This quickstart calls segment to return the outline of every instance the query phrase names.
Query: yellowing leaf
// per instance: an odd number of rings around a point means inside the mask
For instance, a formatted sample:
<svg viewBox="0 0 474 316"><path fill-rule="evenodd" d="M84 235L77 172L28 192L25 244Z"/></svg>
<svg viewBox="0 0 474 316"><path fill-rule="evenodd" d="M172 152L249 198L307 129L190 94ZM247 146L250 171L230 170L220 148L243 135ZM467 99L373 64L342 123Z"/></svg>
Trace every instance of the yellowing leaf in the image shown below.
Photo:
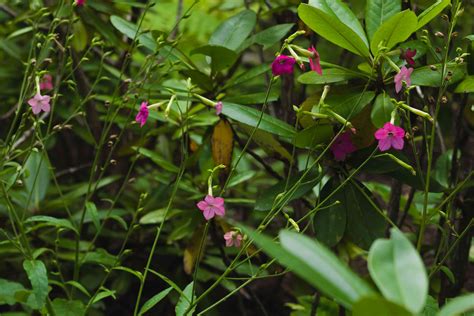
<svg viewBox="0 0 474 316"><path fill-rule="evenodd" d="M184 251L183 260L184 270L188 275L192 274L198 256L203 233L204 233L204 226L200 226L194 233L191 238L189 243ZM203 250L205 246L205 242L203 248ZM203 252L204 254L204 249Z"/></svg>
<svg viewBox="0 0 474 316"><path fill-rule="evenodd" d="M233 147L233 132L230 125L228 121L222 118L214 128L212 135L212 156L214 161L216 165L222 164L229 168L231 162Z"/></svg>

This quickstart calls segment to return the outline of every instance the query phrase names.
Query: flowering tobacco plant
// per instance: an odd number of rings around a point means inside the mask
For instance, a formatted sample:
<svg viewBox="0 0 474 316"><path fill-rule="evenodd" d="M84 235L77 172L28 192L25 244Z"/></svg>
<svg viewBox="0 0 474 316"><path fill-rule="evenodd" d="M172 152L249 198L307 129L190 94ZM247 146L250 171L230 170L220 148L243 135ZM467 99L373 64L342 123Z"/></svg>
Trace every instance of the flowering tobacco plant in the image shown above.
<svg viewBox="0 0 474 316"><path fill-rule="evenodd" d="M456 316L474 311L472 259L472 145L473 41L472 32L474 7L461 0L420 1L382 0L353 1L333 0L291 1L148 1L50 0L34 1L3 1L0 5L0 312L4 315L292 315L333 315Z"/></svg>

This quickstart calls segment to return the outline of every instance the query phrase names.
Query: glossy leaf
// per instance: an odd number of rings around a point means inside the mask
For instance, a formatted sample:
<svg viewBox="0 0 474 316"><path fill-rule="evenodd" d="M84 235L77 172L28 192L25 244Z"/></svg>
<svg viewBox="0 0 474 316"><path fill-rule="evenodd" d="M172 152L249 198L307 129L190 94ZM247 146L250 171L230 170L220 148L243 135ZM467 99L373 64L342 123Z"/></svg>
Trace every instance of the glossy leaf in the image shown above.
<svg viewBox="0 0 474 316"><path fill-rule="evenodd" d="M249 10L245 10L228 19L222 23L212 35L208 44L222 46L231 50L237 51L240 46L244 43L245 39L249 36L253 29L256 23L256 15L253 11Z"/></svg>
<svg viewBox="0 0 474 316"><path fill-rule="evenodd" d="M339 20L333 15L328 14L319 9L306 4L300 4L298 11L299 16L305 24L317 33L329 41L354 53L361 56L369 56L368 44L358 36L356 32Z"/></svg>
<svg viewBox="0 0 474 316"><path fill-rule="evenodd" d="M171 287L170 287L158 293L145 302L139 312L139 315L143 315L144 314L151 309L157 304L170 293L173 288Z"/></svg>
<svg viewBox="0 0 474 316"><path fill-rule="evenodd" d="M260 111L250 107L226 102L223 102L223 108L222 113L228 117L239 122L255 127L259 120L261 113ZM273 134L291 139L294 135L295 131L293 127L282 121L274 117L267 114L264 114L259 126L259 129L266 131Z"/></svg>
<svg viewBox="0 0 474 316"><path fill-rule="evenodd" d="M283 24L280 24L272 26L262 31L257 33L249 38L242 46L245 48L254 43L262 45L264 50L265 50L277 43L289 32L294 25L293 23L287 23Z"/></svg>
<svg viewBox="0 0 474 316"><path fill-rule="evenodd" d="M474 91L474 77L472 74L471 76L467 76L463 81L458 84L454 92L457 93L473 93Z"/></svg>
<svg viewBox="0 0 474 316"><path fill-rule="evenodd" d="M341 82L356 78L363 78L363 76L355 72L343 69L337 68L329 68L327 69L323 69L323 73L324 74L320 75L313 71L306 72L298 77L298 82L305 84L315 84L313 85Z"/></svg>
<svg viewBox="0 0 474 316"><path fill-rule="evenodd" d="M299 148L314 148L318 145L329 142L332 138L334 134L333 129L333 125L330 123L320 123L310 126L298 132L295 137L295 146Z"/></svg>
<svg viewBox="0 0 474 316"><path fill-rule="evenodd" d="M406 310L406 309L399 305L389 301L381 297L365 297L356 303L353 308L352 315L357 316L366 316L370 315L385 316L413 316L413 314Z"/></svg>
<svg viewBox="0 0 474 316"><path fill-rule="evenodd" d="M374 281L387 299L403 306L410 311L414 313L420 312L424 306L428 292L428 280L424 265L418 253L409 240L397 229L391 229L391 239L378 240L374 243L369 252L368 265L370 273Z"/></svg>
<svg viewBox="0 0 474 316"><path fill-rule="evenodd" d="M371 118L372 122L377 128L381 128L385 123L391 121L391 114L395 107L391 101L389 96L384 91L376 97L371 113Z"/></svg>
<svg viewBox="0 0 474 316"><path fill-rule="evenodd" d="M23 267L26 272L32 286L32 292L28 298L27 303L31 308L37 309L41 309L45 305L46 299L48 295L48 280L47 271L45 266L43 262L38 260L25 260L23 263Z"/></svg>
<svg viewBox="0 0 474 316"><path fill-rule="evenodd" d="M363 297L373 293L372 289L343 263L328 249L319 243L303 235L287 231L280 231L280 237L281 245L272 240L271 238L262 234L243 228L250 237L264 252L277 259L280 263L288 268L294 273L312 285L326 295L334 299L347 308L351 308L352 305Z"/></svg>
<svg viewBox="0 0 474 316"><path fill-rule="evenodd" d="M417 29L421 28L429 22L444 10L451 2L450 0L437 0L437 1L420 14L418 17Z"/></svg>
<svg viewBox="0 0 474 316"><path fill-rule="evenodd" d="M191 55L196 54L200 54L208 56L211 58L211 63L212 71L215 72L220 71L230 66L234 63L237 58L237 54L232 50L223 46L215 45L205 45L195 49L191 51Z"/></svg>
<svg viewBox="0 0 474 316"><path fill-rule="evenodd" d="M365 19L366 29L369 39L372 39L373 35L382 24L388 19L401 11L401 0L367 0L366 7Z"/></svg>
<svg viewBox="0 0 474 316"><path fill-rule="evenodd" d="M435 64L436 70L433 71L429 66L425 66L418 68L414 70L411 76L411 81L412 85L416 85L434 87L440 87L442 84L441 76L442 72L442 64ZM452 71L452 76L449 84L455 83L463 79L466 74L466 69L465 65L461 65L453 63L449 63L447 67L447 71Z"/></svg>
<svg viewBox="0 0 474 316"><path fill-rule="evenodd" d="M379 50L379 46L381 45L389 50L399 43L404 41L416 30L417 22L417 17L413 12L409 10L405 10L393 16L384 22L377 30L374 34L370 44L371 50L373 54L377 54Z"/></svg>
<svg viewBox="0 0 474 316"><path fill-rule="evenodd" d="M438 316L454 316L461 315L467 312L474 312L474 295L473 293L461 296L452 299L447 302L439 312Z"/></svg>
<svg viewBox="0 0 474 316"><path fill-rule="evenodd" d="M192 282L187 285L183 291L183 293L179 298L177 303L175 309L176 316L184 316L188 308L189 308L192 296L193 282ZM195 306L188 312L187 316L188 315L192 315L194 314Z"/></svg>

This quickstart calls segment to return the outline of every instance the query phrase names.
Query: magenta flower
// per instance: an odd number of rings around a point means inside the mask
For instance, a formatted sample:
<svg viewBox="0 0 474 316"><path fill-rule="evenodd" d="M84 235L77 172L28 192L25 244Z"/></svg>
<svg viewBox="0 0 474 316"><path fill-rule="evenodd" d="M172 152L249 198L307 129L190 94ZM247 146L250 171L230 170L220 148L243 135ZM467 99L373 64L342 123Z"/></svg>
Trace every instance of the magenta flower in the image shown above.
<svg viewBox="0 0 474 316"><path fill-rule="evenodd" d="M216 115L218 115L219 116L222 112L223 107L223 103L220 101L218 102L217 102L215 107Z"/></svg>
<svg viewBox="0 0 474 316"><path fill-rule="evenodd" d="M320 75L322 75L322 69L320 63L320 58L319 54L313 45L307 50L310 51L312 54L313 52L313 57L309 59L311 69Z"/></svg>
<svg viewBox="0 0 474 316"><path fill-rule="evenodd" d="M226 247L233 247L231 246L239 247L241 246L241 242L243 238L242 235L235 231L229 231L224 234L225 244L226 242Z"/></svg>
<svg viewBox="0 0 474 316"><path fill-rule="evenodd" d="M411 79L410 77L414 69L412 68L406 68L404 65L400 70L400 71L394 78L395 85L395 89L397 93L401 91L403 85L402 81L405 81L408 88L411 84Z"/></svg>
<svg viewBox="0 0 474 316"><path fill-rule="evenodd" d="M197 207L202 211L204 216L206 220L210 220L211 219L216 215L221 217L225 215L224 199L222 197L218 197L214 198L213 196L209 195L207 195L203 200L197 203Z"/></svg>
<svg viewBox="0 0 474 316"><path fill-rule="evenodd" d="M34 114L38 114L42 111L46 112L50 112L50 104L49 104L51 97L47 95L42 96L39 92L34 96L34 97L29 100L28 99L28 104L32 107L32 111Z"/></svg>
<svg viewBox="0 0 474 316"><path fill-rule="evenodd" d="M287 74L292 74L293 72L293 67L296 61L293 57L288 56L284 55L278 55L272 64L272 72L274 76L277 76Z"/></svg>
<svg viewBox="0 0 474 316"><path fill-rule="evenodd" d="M145 101L143 102L142 102L138 113L136 116L135 120L139 123L140 123L140 127L143 127L145 124L149 115L148 104L149 103Z"/></svg>
<svg viewBox="0 0 474 316"><path fill-rule="evenodd" d="M375 138L379 141L378 145L379 151L387 151L392 147L397 150L403 149L405 132L403 128L394 125L387 121L382 128L378 129L375 133Z"/></svg>
<svg viewBox="0 0 474 316"><path fill-rule="evenodd" d="M40 90L49 90L53 89L52 77L50 74L45 74L40 82Z"/></svg>
<svg viewBox="0 0 474 316"><path fill-rule="evenodd" d="M414 62L413 56L414 58L417 52L416 49L412 50L409 47L405 52L402 48L401 58L405 60L406 61L408 65L413 66L415 65L415 60Z"/></svg>
<svg viewBox="0 0 474 316"><path fill-rule="evenodd" d="M330 148L334 156L336 161L341 161L345 160L347 155L357 150L355 146L352 142L349 132L344 132L343 134L339 135L335 141Z"/></svg>
<svg viewBox="0 0 474 316"><path fill-rule="evenodd" d="M85 4L85 0L76 0L75 2L77 6L83 6Z"/></svg>

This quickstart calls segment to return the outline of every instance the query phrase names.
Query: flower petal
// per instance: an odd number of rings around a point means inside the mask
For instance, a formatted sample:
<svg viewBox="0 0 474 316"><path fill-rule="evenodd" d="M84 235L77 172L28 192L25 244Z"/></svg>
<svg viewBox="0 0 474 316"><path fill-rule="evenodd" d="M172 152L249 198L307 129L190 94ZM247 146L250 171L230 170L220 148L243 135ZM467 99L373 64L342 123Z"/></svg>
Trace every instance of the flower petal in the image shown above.
<svg viewBox="0 0 474 316"><path fill-rule="evenodd" d="M386 151L390 149L391 145L391 140L388 136L387 138L381 139L379 141L378 147L380 151Z"/></svg>
<svg viewBox="0 0 474 316"><path fill-rule="evenodd" d="M404 143L404 139L402 138L396 137L392 137L391 140L391 146L395 149L399 150L403 149Z"/></svg>
<svg viewBox="0 0 474 316"><path fill-rule="evenodd" d="M204 201L201 201L197 203L197 207L202 211L204 211L209 205L208 203Z"/></svg>

